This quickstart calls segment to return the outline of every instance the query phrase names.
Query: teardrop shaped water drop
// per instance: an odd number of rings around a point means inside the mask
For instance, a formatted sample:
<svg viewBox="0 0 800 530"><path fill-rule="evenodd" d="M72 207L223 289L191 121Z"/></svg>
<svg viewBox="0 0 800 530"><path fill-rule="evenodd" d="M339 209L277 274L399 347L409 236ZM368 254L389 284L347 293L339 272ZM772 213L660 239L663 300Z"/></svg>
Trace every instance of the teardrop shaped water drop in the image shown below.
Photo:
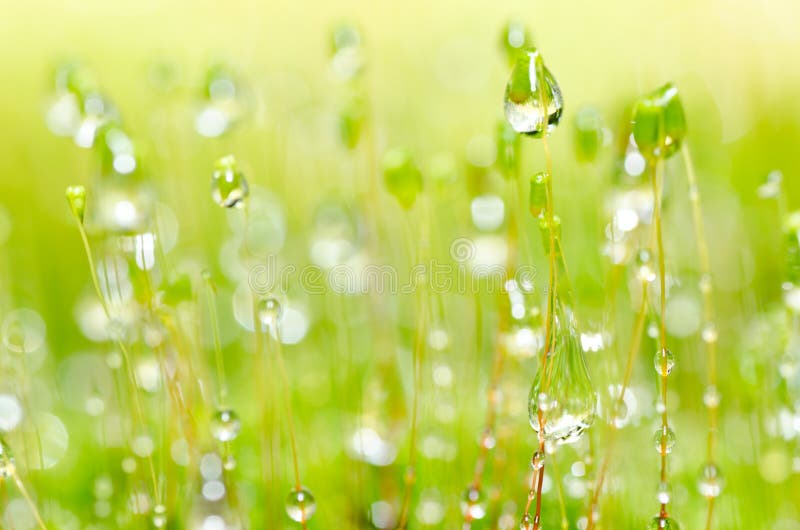
<svg viewBox="0 0 800 530"><path fill-rule="evenodd" d="M654 367L657 373L661 376L666 376L670 374L674 367L675 363L674 355L672 353L669 349L660 350L656 352L654 359Z"/></svg>
<svg viewBox="0 0 800 530"><path fill-rule="evenodd" d="M249 194L249 187L246 179L243 173L238 169L236 161L233 155L228 155L221 158L216 162L214 171L212 175L211 188L212 199L220 206L225 208L238 207L243 206L245 200Z"/></svg>
<svg viewBox="0 0 800 530"><path fill-rule="evenodd" d="M588 372L583 352L580 346L575 322L570 311L562 308L556 311L554 325L555 347L544 362L545 367L537 373L529 394L529 422L537 433L540 429L539 413L542 413L545 440L561 444L577 441L587 427L592 424L595 412L596 396ZM556 306L561 307L557 300Z"/></svg>
<svg viewBox="0 0 800 530"><path fill-rule="evenodd" d="M534 48L530 48L518 54L505 90L504 105L505 117L516 132L531 135L537 137L555 128L561 117L563 109L563 98L559 87L554 77L544 65L540 53Z"/></svg>

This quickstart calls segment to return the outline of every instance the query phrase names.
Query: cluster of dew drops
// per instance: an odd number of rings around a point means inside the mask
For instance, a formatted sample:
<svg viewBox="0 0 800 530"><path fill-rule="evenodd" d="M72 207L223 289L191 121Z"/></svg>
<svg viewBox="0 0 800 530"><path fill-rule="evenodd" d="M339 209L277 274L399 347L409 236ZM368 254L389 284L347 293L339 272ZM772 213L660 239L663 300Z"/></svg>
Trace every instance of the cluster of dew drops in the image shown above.
<svg viewBox="0 0 800 530"><path fill-rule="evenodd" d="M134 175L140 163L134 144L121 125L116 107L97 90L89 75L78 66L70 65L57 71L55 90L46 114L47 126L57 135L72 138L78 147L93 148L100 142L100 159L116 176ZM548 70L540 82L550 90L547 108L542 108L534 86L514 82L517 77L528 79L539 54L533 48L519 54L529 40L522 26L511 23L504 31L504 45L518 56L503 102L507 121L516 132L532 136L541 135L558 124L564 104L559 86ZM647 223L653 206L636 190L617 195L604 253L613 264L625 263L633 254L636 278L647 285L655 282L656 272L652 252L644 248L632 253L629 243L635 230ZM573 442L593 423L597 398L590 384L583 386L572 381L563 388L586 390L578 400L540 392L534 383L529 401L531 427L540 429L535 417L539 409L550 413L544 427L550 442ZM247 108L243 92L225 65L216 65L208 70L204 93L195 116L194 128L199 135L212 138L226 134L243 118ZM101 223L111 228L110 232L135 233L133 248L139 251L152 245L141 231L149 217L147 190L123 188L120 200L104 200L120 190L108 189L95 213ZM211 175L211 199L222 208L247 210L250 187L233 154L217 159ZM6 316L1 332L6 349L25 355L41 350L45 332L44 321L32 310L20 309ZM358 32L348 25L336 31L331 66L341 79L355 81L363 66ZM227 494L222 475L237 465L228 450L203 454L199 462L204 500L216 502ZM243 425L235 409L221 407L214 411L210 420L210 435L224 447L236 442ZM310 489L299 485L291 489L285 499L285 512L292 521L305 525L316 512L316 502ZM487 517L489 498L481 488L470 486L464 491L459 505L466 520L480 520ZM569 315L559 315L569 337L564 342L575 356L593 350L600 336L576 331L569 324ZM22 408L17 399L5 394L0 395L0 432L11 432L22 421ZM281 322L282 307L279 298L267 297L258 302L256 313L263 330L275 330ZM715 463L704 465L697 485L703 497L714 498L721 494L724 480ZM590 109L577 117L578 132L592 135L597 145L607 142L596 111ZM344 143L357 142L360 114L347 108L340 117ZM640 176L644 170L644 160L632 140L626 150L623 165L628 176ZM652 440L658 454L672 453L677 436L668 425L657 429ZM800 312L800 273L784 283L785 303L789 311ZM670 376L675 366L675 357L669 349L658 350L652 362L658 377ZM0 446L0 477L7 478L16 475L15 458L4 441ZM633 413L620 395L612 408L611 421L619 428L627 423ZM96 482L94 491L98 508L104 513L113 488L106 476ZM67 192L71 208L82 223L87 190L73 187ZM788 380L798 372L796 353L789 347L780 364L780 374ZM785 232L795 236L796 256L800 256L800 214L787 217ZM131 443L136 456L149 455L153 450L153 440L142 434ZM780 187L780 176L772 175L759 193L765 198L776 198ZM206 515L201 522L203 530L228 528L226 520L217 514ZM159 528L167 526L166 506L157 502L152 508L152 523ZM720 392L710 385L703 394L703 402L708 409L720 406ZM514 348L530 347L531 329L523 327L512 338ZM387 182L387 187L394 185L399 200L413 192L416 182ZM716 342L719 336L714 322L705 323L701 332L703 342ZM657 517L648 524L651 530L678 528L671 518ZM656 497L662 505L671 501L672 493L668 483L659 483ZM544 467L546 454L536 451L529 464L536 474ZM45 422L56 435L65 428L54 415ZM519 529L524 530L535 528L530 516L524 513ZM44 467L50 467L60 459L57 443ZM87 400L87 411L102 410L102 400ZM481 444L491 449L496 442L490 432L482 437ZM149 259L143 251L135 260L144 269L148 269ZM126 459L122 468L135 469L136 462ZM699 289L710 289L709 279L702 278ZM563 406L566 401L579 404L574 410ZM408 160L398 154L400 167ZM158 82L170 83L166 73ZM116 356L112 362L118 367L122 363ZM111 329L106 334L107 338L118 333ZM110 322L108 327L115 328L120 323Z"/></svg>

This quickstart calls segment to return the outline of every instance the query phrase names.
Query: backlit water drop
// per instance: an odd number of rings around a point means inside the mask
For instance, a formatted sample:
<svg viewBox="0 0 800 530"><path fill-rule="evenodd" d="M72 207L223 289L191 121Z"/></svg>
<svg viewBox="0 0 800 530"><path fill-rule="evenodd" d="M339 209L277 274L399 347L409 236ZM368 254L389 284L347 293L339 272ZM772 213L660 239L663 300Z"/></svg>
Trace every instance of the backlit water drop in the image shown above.
<svg viewBox="0 0 800 530"><path fill-rule="evenodd" d="M286 498L285 509L288 516L294 521L302 523L307 522L314 514L316 510L316 503L314 497L308 489L302 487L299 489L293 489Z"/></svg>
<svg viewBox="0 0 800 530"><path fill-rule="evenodd" d="M505 117L516 132L536 136L549 132L558 124L563 110L563 98L559 87L554 77L544 65L539 52L534 48L530 48L518 54L506 87L504 102Z"/></svg>
<svg viewBox="0 0 800 530"><path fill-rule="evenodd" d="M221 158L216 162L211 182L211 195L213 200L220 206L225 208L242 207L249 193L249 187L246 179L243 173L237 167L236 159L232 155L228 155Z"/></svg>

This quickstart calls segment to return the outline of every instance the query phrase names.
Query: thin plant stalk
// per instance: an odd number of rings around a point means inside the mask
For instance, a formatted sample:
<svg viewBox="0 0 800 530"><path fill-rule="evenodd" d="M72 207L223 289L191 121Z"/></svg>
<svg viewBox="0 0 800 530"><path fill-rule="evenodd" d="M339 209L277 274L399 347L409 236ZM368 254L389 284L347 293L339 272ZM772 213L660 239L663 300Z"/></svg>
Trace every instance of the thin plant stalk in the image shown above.
<svg viewBox="0 0 800 530"><path fill-rule="evenodd" d="M713 288L711 282L711 272L709 252L703 219L701 201L693 162L688 144L684 143L681 149L686 170L689 189L689 198L692 209L693 222L702 282L701 286L704 320L707 325L714 325L715 319L715 311L713 299ZM716 406L708 406L707 464L713 464L716 459L716 448L718 432L718 415ZM716 336L711 340L704 339L708 368L707 386L716 390L717 378L717 359ZM706 530L712 529L714 505L714 497L709 495L707 505Z"/></svg>
<svg viewBox="0 0 800 530"><path fill-rule="evenodd" d="M209 275L205 273L203 276L206 284L207 292L207 301L210 323L214 345L214 350L218 390L218 406L223 407L225 406L228 391L222 351L216 303L215 288Z"/></svg>
<svg viewBox="0 0 800 530"><path fill-rule="evenodd" d="M624 374L619 395L614 405L615 409L624 403L623 399L631 379L635 360L639 351L644 330L647 312L647 282L642 281L641 286L642 293L639 307L636 314L634 327L632 333ZM595 525L595 514L610 460L617 438L618 428L612 419L611 428L607 442L606 450L597 475L593 489L593 493L589 503L589 510L587 516L587 530L592 530Z"/></svg>
<svg viewBox="0 0 800 530"><path fill-rule="evenodd" d="M280 329L277 322L273 322L272 329L275 334L271 342L274 346L284 394L285 407L285 411L287 423L295 482L295 491L302 491L302 484L300 476L298 455L295 430L291 400L291 392L287 372L283 358L282 345L280 334ZM307 529L307 523L304 518L301 523L303 529Z"/></svg>
<svg viewBox="0 0 800 530"><path fill-rule="evenodd" d="M659 338L661 357L661 398L663 409L661 416L660 461L660 479L663 484L667 481L667 451L666 447L667 439L666 434L669 428L667 402L667 380L668 376L667 363L668 365L666 330L666 279L662 224L662 196L661 189L663 181L664 160L661 156L654 165L652 179L654 203L654 220L658 253L660 296L660 329ZM666 503L662 501L660 509L660 515L663 519L668 516Z"/></svg>
<svg viewBox="0 0 800 530"><path fill-rule="evenodd" d="M487 408L478 457L475 464L473 478L470 486L475 489L480 489L485 471L489 453L491 447L484 442L487 437L494 436L499 390L499 381L502 376L506 353L506 349L502 342L502 333L507 325L508 316L505 312L501 312L495 334L492 368L486 398ZM512 268L518 261L520 257L519 240L520 235L525 233L522 222L524 211L516 197L523 194L518 193L519 164L517 160L510 174L511 183L509 187L510 191L509 203L516 206L512 210L512 215L516 218L508 220L507 243L510 264ZM465 528L469 528L473 519L468 512L465 516ZM476 329L482 329L479 312ZM477 343L480 351L482 341L478 339ZM480 303L475 305L480 312Z"/></svg>
<svg viewBox="0 0 800 530"><path fill-rule="evenodd" d="M548 257L549 263L548 296L545 324L545 341L540 364L540 370L546 370L548 355L555 345L555 339L553 331L555 305L557 300L556 244L554 226L552 179L552 160L545 130L542 136L542 144L544 152L547 172L550 177L546 184L546 210L549 238L549 250ZM523 515L528 515L533 499L532 492L535 496L536 506L533 524L533 530L539 530L541 517L542 491L544 476L544 464L538 471L533 473L532 483ZM545 450L544 416L540 406L538 410L539 433L538 431L539 453L544 456ZM540 103L543 109L547 108L543 91L540 96ZM544 383L546 389L548 382L544 371L545 377Z"/></svg>
<svg viewBox="0 0 800 530"><path fill-rule="evenodd" d="M28 505L40 530L48 530L41 515L22 481L15 470L13 476L15 484Z"/></svg>
<svg viewBox="0 0 800 530"><path fill-rule="evenodd" d="M104 313L109 322L113 319L106 299L101 290L91 248L83 222L80 218L74 215L87 258L92 282ZM115 341L122 354L132 394L135 414L134 414L140 426L145 426L144 415L142 405L138 395L136 381L132 366L130 353L121 338L117 337ZM148 454L146 458L150 472L154 497L159 498L158 494L159 490L152 454Z"/></svg>
<svg viewBox="0 0 800 530"><path fill-rule="evenodd" d="M425 345L425 331L427 320L427 297L425 292L417 292L417 313L416 330L412 354L413 371L412 412L409 441L409 454L404 483L404 488L397 528L399 530L405 529L407 525L413 488L416 481L416 469L419 399L421 392L421 375L422 361ZM407 221L408 247L413 269L420 257L421 252L418 243L415 243L410 215L406 214ZM423 219L427 219L427 215L423 215Z"/></svg>

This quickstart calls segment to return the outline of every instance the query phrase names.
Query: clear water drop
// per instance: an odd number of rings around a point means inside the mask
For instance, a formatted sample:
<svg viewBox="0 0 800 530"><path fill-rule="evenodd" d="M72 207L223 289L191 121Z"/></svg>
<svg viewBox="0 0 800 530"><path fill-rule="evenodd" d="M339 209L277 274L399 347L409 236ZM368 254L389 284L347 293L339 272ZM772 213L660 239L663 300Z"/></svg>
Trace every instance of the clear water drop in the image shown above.
<svg viewBox="0 0 800 530"><path fill-rule="evenodd" d="M519 529L522 530L534 530L534 524L533 520L530 515L526 513L523 516L520 522Z"/></svg>
<svg viewBox="0 0 800 530"><path fill-rule="evenodd" d="M654 367L657 373L662 376L666 376L670 374L674 368L675 362L674 356L668 348L663 350L659 349L654 357Z"/></svg>
<svg viewBox="0 0 800 530"><path fill-rule="evenodd" d="M554 351L549 354L543 370L538 371L529 394L529 421L534 431L539 432L540 428L539 414L541 411L544 429L544 437L547 442L562 444L577 441L594 420L596 401L596 396L588 372L583 351L580 346L579 339L571 313L565 309L559 309L556 314L554 324L554 331L556 338Z"/></svg>
<svg viewBox="0 0 800 530"><path fill-rule="evenodd" d="M153 510L152 522L154 527L158 528L162 528L166 526L167 520L166 511L166 507L162 504L156 504Z"/></svg>
<svg viewBox="0 0 800 530"><path fill-rule="evenodd" d="M536 136L549 132L558 124L563 110L563 98L559 87L554 77L544 65L539 52L534 48L530 48L517 55L505 92L504 109L506 119L516 132Z"/></svg>
<svg viewBox="0 0 800 530"><path fill-rule="evenodd" d="M667 454L671 453L676 443L676 437L673 430L665 425L657 429L653 439L656 450L659 454Z"/></svg>
<svg viewBox="0 0 800 530"><path fill-rule="evenodd" d="M304 523L308 521L314 514L316 510L316 503L314 498L310 491L303 487L292 490L286 498L285 509L288 516L294 521Z"/></svg>
<svg viewBox="0 0 800 530"><path fill-rule="evenodd" d="M264 329L274 327L280 319L282 314L282 307L279 301L273 297L263 299L259 302L257 310L258 318Z"/></svg>
<svg viewBox="0 0 800 530"><path fill-rule="evenodd" d="M211 182L211 195L213 200L220 206L225 208L240 207L244 206L244 201L249 194L249 187L246 179L243 173L238 169L234 155L228 155L221 158L216 162Z"/></svg>
<svg viewBox="0 0 800 530"><path fill-rule="evenodd" d="M241 422L237 414L232 409L220 409L214 413L211 422L211 429L213 437L219 441L226 442L234 440L239 434L241 427Z"/></svg>
<svg viewBox="0 0 800 530"><path fill-rule="evenodd" d="M541 451L536 451L533 455L531 459L531 468L535 471L541 470L544 465L545 461L545 456Z"/></svg>
<svg viewBox="0 0 800 530"><path fill-rule="evenodd" d="M675 520L669 517L665 516L655 516L650 522L647 527L647 530L680 530L679 526Z"/></svg>
<svg viewBox="0 0 800 530"><path fill-rule="evenodd" d="M672 488L670 484L665 481L661 481L658 485L656 496L657 501L661 504L667 504L671 501L672 495Z"/></svg>
<svg viewBox="0 0 800 530"><path fill-rule="evenodd" d="M703 396L703 401L705 406L710 409L715 408L719 406L721 400L721 396L719 391L716 386L710 384L705 390Z"/></svg>
<svg viewBox="0 0 800 530"><path fill-rule="evenodd" d="M485 495L481 489L473 486L468 486L464 492L461 499L460 506L463 516L471 520L479 520L485 518L487 511L487 500Z"/></svg>
<svg viewBox="0 0 800 530"><path fill-rule="evenodd" d="M653 256L651 251L647 249L640 249L636 257L636 276L640 281L649 283L652 282L656 279L656 272L653 261Z"/></svg>
<svg viewBox="0 0 800 530"><path fill-rule="evenodd" d="M709 463L702 468L698 482L698 491L703 497L710 498L715 498L720 495L724 486L724 478L716 465L712 463Z"/></svg>

